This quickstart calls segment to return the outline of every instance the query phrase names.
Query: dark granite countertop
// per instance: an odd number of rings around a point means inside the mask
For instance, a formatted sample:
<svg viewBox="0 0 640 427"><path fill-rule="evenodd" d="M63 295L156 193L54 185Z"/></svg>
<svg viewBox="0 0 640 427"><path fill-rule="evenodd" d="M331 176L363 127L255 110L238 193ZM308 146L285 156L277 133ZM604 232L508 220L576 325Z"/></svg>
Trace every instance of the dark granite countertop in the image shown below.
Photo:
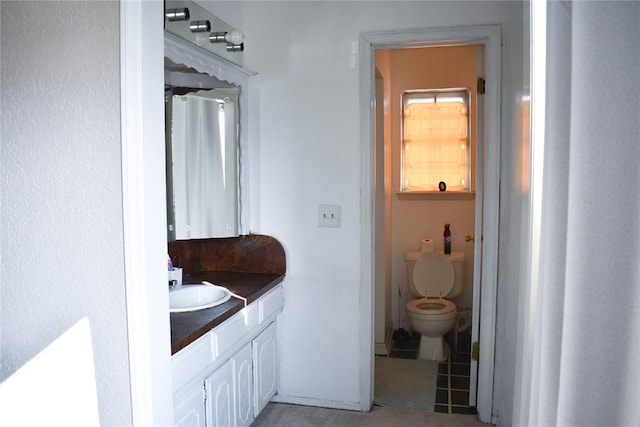
<svg viewBox="0 0 640 427"><path fill-rule="evenodd" d="M174 354L208 332L239 311L245 306L241 300L232 297L230 300L218 306L198 311L170 314L171 340L171 352ZM262 273L253 273L230 271L204 271L185 276L183 283L199 283L204 280L226 288L232 292L247 299L248 304L254 302L284 280L284 274Z"/></svg>

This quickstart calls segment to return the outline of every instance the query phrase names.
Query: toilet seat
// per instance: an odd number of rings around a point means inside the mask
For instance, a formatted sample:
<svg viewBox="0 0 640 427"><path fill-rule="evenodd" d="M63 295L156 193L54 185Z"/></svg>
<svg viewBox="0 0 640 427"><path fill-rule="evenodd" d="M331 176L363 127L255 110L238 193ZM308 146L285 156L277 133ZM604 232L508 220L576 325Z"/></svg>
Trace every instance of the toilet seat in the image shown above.
<svg viewBox="0 0 640 427"><path fill-rule="evenodd" d="M439 315L445 315L456 311L456 305L449 300L437 298L420 298L409 302L406 306L407 310L413 313L430 315L434 316Z"/></svg>

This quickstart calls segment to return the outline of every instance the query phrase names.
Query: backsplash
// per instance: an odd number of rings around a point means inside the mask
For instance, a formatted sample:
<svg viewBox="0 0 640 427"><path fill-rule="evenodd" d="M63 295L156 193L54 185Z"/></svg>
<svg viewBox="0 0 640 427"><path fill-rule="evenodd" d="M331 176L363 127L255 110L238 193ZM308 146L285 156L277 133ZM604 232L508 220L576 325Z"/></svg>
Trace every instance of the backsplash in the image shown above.
<svg viewBox="0 0 640 427"><path fill-rule="evenodd" d="M256 273L284 274L286 270L286 261L284 249L278 240L268 235L249 234L238 237L182 240L168 242L168 252L176 267L182 267L185 275L205 271L228 271Z"/></svg>

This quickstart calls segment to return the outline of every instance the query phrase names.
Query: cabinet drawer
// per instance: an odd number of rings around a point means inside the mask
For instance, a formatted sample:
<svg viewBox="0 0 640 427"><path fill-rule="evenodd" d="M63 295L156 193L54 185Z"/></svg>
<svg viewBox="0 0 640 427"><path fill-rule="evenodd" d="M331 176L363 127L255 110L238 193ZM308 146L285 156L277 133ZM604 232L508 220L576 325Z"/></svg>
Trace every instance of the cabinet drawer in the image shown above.
<svg viewBox="0 0 640 427"><path fill-rule="evenodd" d="M282 286L278 286L278 287L272 290L268 293L262 298L258 301L259 309L259 319L260 323L270 319L273 316L282 310L283 305L284 301L284 292Z"/></svg>
<svg viewBox="0 0 640 427"><path fill-rule="evenodd" d="M171 357L173 387L174 393L181 388L195 376L210 365L217 355L213 352L214 348L212 345L212 333L207 334L199 338L191 344Z"/></svg>
<svg viewBox="0 0 640 427"><path fill-rule="evenodd" d="M212 344L216 358L238 344L244 336L252 332L252 329L259 325L258 313L258 308L255 304L251 304L240 311L217 327L212 332L213 341Z"/></svg>

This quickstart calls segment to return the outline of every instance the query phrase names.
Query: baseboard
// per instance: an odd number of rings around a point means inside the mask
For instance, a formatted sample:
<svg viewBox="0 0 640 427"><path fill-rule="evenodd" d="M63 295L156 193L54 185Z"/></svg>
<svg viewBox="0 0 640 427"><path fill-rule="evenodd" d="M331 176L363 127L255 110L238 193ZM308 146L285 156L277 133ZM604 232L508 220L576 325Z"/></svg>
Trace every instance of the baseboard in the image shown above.
<svg viewBox="0 0 640 427"><path fill-rule="evenodd" d="M374 354L377 355L386 356L390 354L393 342L393 334L394 330L392 321L387 323L385 330L385 338L384 342L376 342L374 348Z"/></svg>
<svg viewBox="0 0 640 427"><path fill-rule="evenodd" d="M393 338L394 332L395 330L393 326L393 322L389 321L387 324L386 329L385 345L386 345L387 354L390 354L392 348L393 342Z"/></svg>
<svg viewBox="0 0 640 427"><path fill-rule="evenodd" d="M276 394L271 398L271 402L278 403L292 404L306 406L319 407L337 409L351 410L361 412L361 407L360 402L351 402L327 400L295 396L291 396Z"/></svg>
<svg viewBox="0 0 640 427"><path fill-rule="evenodd" d="M389 354L386 343L375 343L374 354L380 356L385 356Z"/></svg>

